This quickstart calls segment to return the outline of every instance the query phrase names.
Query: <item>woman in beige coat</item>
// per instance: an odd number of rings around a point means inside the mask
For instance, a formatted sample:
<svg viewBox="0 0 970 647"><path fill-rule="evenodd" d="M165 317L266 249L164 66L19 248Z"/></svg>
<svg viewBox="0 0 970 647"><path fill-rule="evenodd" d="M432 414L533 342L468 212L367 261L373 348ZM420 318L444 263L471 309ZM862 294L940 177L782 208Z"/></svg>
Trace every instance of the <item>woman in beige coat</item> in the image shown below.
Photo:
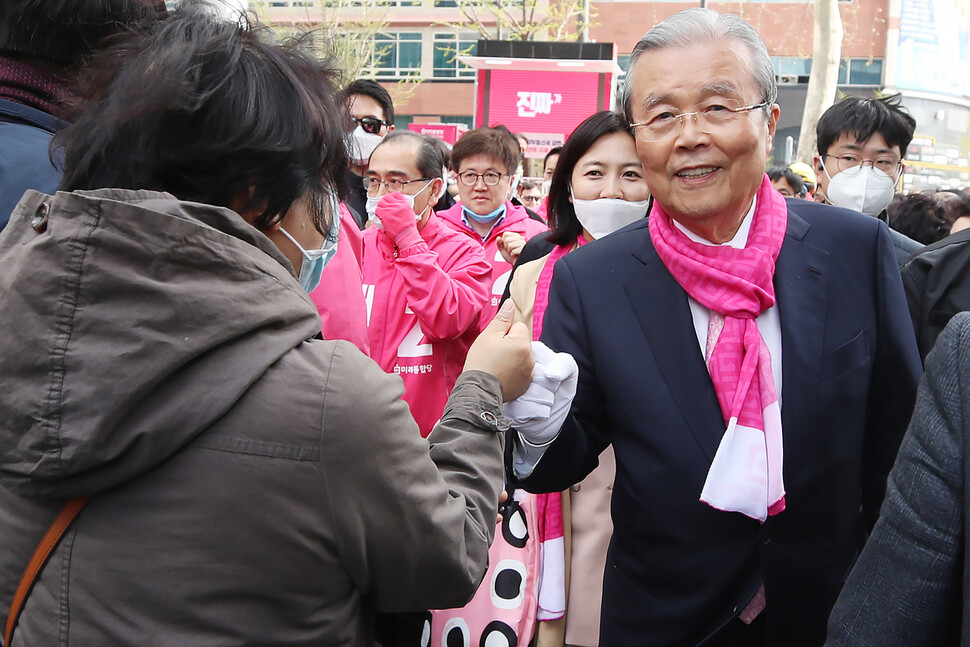
<svg viewBox="0 0 970 647"><path fill-rule="evenodd" d="M649 193L628 124L616 113L603 111L588 118L572 133L562 149L552 181L549 199L549 221L552 232L526 245L511 280L509 291L518 315L538 339L541 329L554 262L579 246L593 241L646 216ZM610 505L615 469L612 446L600 454L600 464L588 477L562 495L566 544L567 592L565 620L541 622L539 629L539 647L563 646L597 647L599 635L599 621L606 553L612 532Z"/></svg>

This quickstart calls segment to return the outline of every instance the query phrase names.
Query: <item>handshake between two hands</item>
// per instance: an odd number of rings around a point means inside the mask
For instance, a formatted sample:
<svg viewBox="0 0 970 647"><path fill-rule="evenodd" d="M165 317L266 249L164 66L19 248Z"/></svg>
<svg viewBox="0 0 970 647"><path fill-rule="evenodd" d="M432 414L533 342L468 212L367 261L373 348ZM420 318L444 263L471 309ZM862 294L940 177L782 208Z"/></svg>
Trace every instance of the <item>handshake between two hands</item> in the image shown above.
<svg viewBox="0 0 970 647"><path fill-rule="evenodd" d="M578 367L572 356L566 353L555 353L542 343L532 341L527 326L520 322L513 323L514 304L509 298L494 319L489 323L470 349L464 366L465 370L481 370L495 376L501 384L504 403L503 411L523 439L533 445L542 445L555 438L567 415L576 392L578 377Z"/></svg>

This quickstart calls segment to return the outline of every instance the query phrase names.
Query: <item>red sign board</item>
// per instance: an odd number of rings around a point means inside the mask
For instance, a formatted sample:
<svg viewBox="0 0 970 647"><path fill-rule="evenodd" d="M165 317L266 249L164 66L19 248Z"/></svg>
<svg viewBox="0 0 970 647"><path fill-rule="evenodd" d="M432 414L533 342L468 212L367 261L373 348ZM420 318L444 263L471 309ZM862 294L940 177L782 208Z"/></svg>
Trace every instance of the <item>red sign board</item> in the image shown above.
<svg viewBox="0 0 970 647"><path fill-rule="evenodd" d="M452 145L456 143L459 137L467 131L467 127L463 124L423 123L412 123L408 125L408 130L416 132L441 139L447 143Z"/></svg>

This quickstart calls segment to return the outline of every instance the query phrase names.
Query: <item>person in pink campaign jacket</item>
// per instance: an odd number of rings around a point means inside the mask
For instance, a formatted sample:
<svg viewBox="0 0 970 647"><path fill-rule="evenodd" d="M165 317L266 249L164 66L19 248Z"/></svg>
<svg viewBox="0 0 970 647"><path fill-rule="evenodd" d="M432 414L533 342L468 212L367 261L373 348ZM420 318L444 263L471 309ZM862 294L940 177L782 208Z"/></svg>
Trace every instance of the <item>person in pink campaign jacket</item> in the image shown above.
<svg viewBox="0 0 970 647"><path fill-rule="evenodd" d="M323 338L329 340L344 340L352 343L366 354L370 354L367 337L366 306L362 289L361 261L363 233L357 225L345 204L339 203L339 228L336 252L322 272L319 286L311 292L310 296L320 315Z"/></svg>
<svg viewBox="0 0 970 647"><path fill-rule="evenodd" d="M464 235L443 224L431 209L444 189L441 174L443 159L439 148L428 137L403 130L390 135L374 150L364 180L368 195L366 207L371 225L364 232L362 272L371 357L387 372L399 374L404 382L404 396L423 436L427 436L442 413L449 394L463 365L468 348L481 329L480 322L488 294L490 268L480 247Z"/></svg>
<svg viewBox="0 0 970 647"><path fill-rule="evenodd" d="M484 248L485 257L491 265L490 296L481 318L486 322L494 316L511 274L512 265L528 238L548 230L544 223L530 218L525 208L510 202L512 183L519 160L516 141L497 128L479 128L468 132L455 144L452 153L452 167L458 178L460 203L440 214L451 226Z"/></svg>

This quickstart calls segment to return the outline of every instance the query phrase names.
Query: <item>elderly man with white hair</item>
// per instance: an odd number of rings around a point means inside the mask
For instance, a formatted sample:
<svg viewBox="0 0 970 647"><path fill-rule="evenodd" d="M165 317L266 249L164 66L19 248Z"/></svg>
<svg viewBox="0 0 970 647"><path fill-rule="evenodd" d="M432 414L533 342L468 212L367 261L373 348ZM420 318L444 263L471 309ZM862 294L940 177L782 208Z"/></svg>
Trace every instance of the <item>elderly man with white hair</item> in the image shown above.
<svg viewBox="0 0 970 647"><path fill-rule="evenodd" d="M572 354L579 368L577 393L565 420L518 421L512 467L525 488L538 492L562 490L589 474L606 445L614 446L617 470L612 506L615 529L606 567L600 644L605 646L822 645L828 614L882 502L887 478L910 415L921 368L888 230L883 223L840 208L783 199L763 173L779 116L772 63L758 34L740 18L692 8L664 20L643 37L631 57L624 103L654 203L649 218L570 254L556 265L542 339L553 350Z"/></svg>

